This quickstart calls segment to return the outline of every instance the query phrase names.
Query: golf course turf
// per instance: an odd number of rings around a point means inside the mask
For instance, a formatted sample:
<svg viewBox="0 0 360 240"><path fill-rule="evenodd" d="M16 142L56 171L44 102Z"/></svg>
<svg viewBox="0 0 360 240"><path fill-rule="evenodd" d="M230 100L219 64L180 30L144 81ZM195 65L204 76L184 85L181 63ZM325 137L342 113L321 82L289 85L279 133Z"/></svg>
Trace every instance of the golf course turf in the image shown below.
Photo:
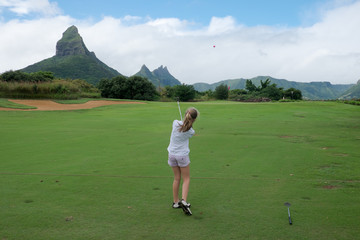
<svg viewBox="0 0 360 240"><path fill-rule="evenodd" d="M190 140L191 180L188 200L191 204L192 216L186 216L181 209L172 209L172 172L167 163L167 147L169 142L172 120L180 118L177 102L113 105L84 110L64 111L0 111L0 239L45 239L254 239L357 239L360 234L360 160L360 107L334 102L252 103L216 102L180 103L182 113L192 105L200 111L200 116L193 126L197 134ZM288 210L284 203L290 203L292 226L288 220Z"/></svg>

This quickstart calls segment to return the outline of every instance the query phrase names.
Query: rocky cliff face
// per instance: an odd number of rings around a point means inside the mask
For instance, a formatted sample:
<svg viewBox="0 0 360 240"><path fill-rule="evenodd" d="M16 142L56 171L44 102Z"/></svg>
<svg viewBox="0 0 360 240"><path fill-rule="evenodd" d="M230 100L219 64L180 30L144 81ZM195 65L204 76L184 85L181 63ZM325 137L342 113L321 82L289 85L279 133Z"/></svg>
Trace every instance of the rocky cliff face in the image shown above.
<svg viewBox="0 0 360 240"><path fill-rule="evenodd" d="M75 26L71 26L64 32L62 38L57 42L56 47L56 56L80 55L90 55L90 53L86 47L84 43L82 38L78 32L78 30Z"/></svg>
<svg viewBox="0 0 360 240"><path fill-rule="evenodd" d="M169 77L169 75L171 75L168 70L166 66L164 67L162 64L161 66L153 71L153 74L158 77L160 78L164 76L165 77Z"/></svg>

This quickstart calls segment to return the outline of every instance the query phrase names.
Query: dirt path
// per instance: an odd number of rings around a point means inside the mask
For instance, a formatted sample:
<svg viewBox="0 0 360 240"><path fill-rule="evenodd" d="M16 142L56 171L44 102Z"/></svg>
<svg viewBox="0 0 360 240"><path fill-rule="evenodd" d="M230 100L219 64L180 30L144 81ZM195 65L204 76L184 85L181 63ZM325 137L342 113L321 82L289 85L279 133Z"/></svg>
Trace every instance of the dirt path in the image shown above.
<svg viewBox="0 0 360 240"><path fill-rule="evenodd" d="M4 108L0 107L0 110L11 111L45 111L64 110L68 110L89 109L106 105L123 104L144 104L140 102L120 101L110 101L106 100L90 101L87 102L82 104L60 104L50 100L12 100L8 100L12 102L30 106L37 107L37 109L24 109Z"/></svg>

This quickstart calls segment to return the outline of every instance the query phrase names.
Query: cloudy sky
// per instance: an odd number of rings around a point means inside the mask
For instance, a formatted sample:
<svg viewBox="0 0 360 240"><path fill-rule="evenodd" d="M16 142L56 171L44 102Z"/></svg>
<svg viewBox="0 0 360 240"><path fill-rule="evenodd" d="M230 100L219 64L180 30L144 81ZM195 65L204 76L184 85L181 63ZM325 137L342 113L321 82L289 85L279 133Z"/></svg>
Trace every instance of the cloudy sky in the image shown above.
<svg viewBox="0 0 360 240"><path fill-rule="evenodd" d="M334 84L346 83L356 83L360 78L360 0L181 0L58 0L0 0L0 73L10 70L17 70L54 55L56 43L68 27L76 25L89 51L94 51L98 58L111 67L128 76L135 74L145 63L151 71L162 65L167 66L170 72L183 83L190 84L201 82L213 83L221 80L239 78L250 78L263 75L300 82L328 81Z"/></svg>

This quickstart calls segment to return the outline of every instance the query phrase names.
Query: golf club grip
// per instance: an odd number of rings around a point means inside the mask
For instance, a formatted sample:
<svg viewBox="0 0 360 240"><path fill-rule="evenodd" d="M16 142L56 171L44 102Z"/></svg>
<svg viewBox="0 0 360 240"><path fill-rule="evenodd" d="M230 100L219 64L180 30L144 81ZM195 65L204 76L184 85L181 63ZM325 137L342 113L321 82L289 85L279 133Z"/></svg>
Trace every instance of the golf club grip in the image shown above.
<svg viewBox="0 0 360 240"><path fill-rule="evenodd" d="M292 225L291 217L289 215L289 224Z"/></svg>

